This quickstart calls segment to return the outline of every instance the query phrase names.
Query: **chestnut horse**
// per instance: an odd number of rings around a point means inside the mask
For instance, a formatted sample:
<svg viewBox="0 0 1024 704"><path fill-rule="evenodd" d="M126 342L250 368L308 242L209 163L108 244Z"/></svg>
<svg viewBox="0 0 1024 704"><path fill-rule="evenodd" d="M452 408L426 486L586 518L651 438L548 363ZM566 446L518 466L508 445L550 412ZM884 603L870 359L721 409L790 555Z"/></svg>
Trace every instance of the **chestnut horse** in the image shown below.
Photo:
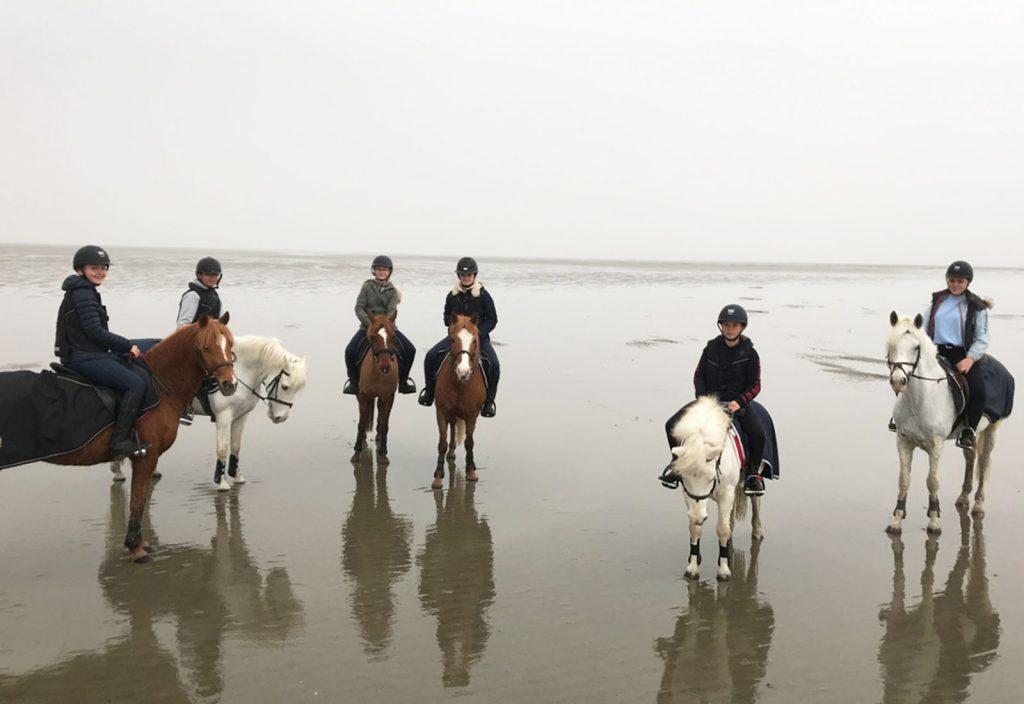
<svg viewBox="0 0 1024 704"><path fill-rule="evenodd" d="M479 334L476 316L455 315L449 329L451 345L446 362L442 364L437 376L435 388L435 406L439 435L437 463L432 484L432 489L441 489L443 485L445 458L454 459L456 448L464 436L466 454L465 481L477 481L473 451L474 447L473 435L477 419L486 397L486 389L483 371L480 364ZM446 436L450 429L450 441Z"/></svg>
<svg viewBox="0 0 1024 704"><path fill-rule="evenodd" d="M196 394L205 378L213 376L218 380L221 393L229 395L235 392L236 381L233 369L233 337L226 325L230 316L226 313L219 319L202 316L198 322L182 327L153 347L145 355L145 361L154 378L161 402L136 426L140 441L149 446L145 454L131 458L132 477L128 527L124 543L135 562L149 562L148 543L142 538L141 519L149 497L152 477L159 458L175 442L181 413ZM91 465L111 461L110 444L113 429L101 433L89 444L76 451L48 459L49 463L63 465Z"/></svg>
<svg viewBox="0 0 1024 704"><path fill-rule="evenodd" d="M358 387L359 419L357 436L351 461L355 462L359 460L374 418L374 399L377 401L376 445L379 464L388 464L387 451L387 439L390 415L398 385L398 369L395 328L394 323L397 317L397 311L388 316L382 315L371 316L371 323L367 330L367 337L370 344L361 361Z"/></svg>

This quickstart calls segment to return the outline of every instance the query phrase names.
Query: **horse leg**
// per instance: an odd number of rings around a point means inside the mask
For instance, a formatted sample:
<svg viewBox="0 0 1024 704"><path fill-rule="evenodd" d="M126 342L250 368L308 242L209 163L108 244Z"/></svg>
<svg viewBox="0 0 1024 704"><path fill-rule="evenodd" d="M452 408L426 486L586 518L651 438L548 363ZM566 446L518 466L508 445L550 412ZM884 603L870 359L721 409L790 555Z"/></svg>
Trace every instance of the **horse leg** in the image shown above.
<svg viewBox="0 0 1024 704"><path fill-rule="evenodd" d="M474 453L474 433L476 421L476 416L466 421L466 433L464 441L466 456L466 463L465 476L467 481L474 482L478 479L476 472Z"/></svg>
<svg viewBox="0 0 1024 704"><path fill-rule="evenodd" d="M718 505L718 519L717 530L719 541L718 571L717 575L718 581L729 581L732 577L730 566L732 525L730 520L733 512L734 495L733 491L724 491Z"/></svg>
<svg viewBox="0 0 1024 704"><path fill-rule="evenodd" d="M354 451L350 461L355 462L359 461L366 440L367 428L373 403L373 398L366 398L361 394L357 397L359 408L359 417L356 441L354 447Z"/></svg>
<svg viewBox="0 0 1024 704"><path fill-rule="evenodd" d="M449 425L449 437L446 455L447 460L454 461L456 457L456 450L458 442L457 431L458 420L457 420Z"/></svg>
<svg viewBox="0 0 1024 704"><path fill-rule="evenodd" d="M939 438L929 450L929 472L927 480L927 485L929 493L929 502L927 514L929 519L926 531L931 534L936 535L941 534L941 527L939 519L941 514L938 495L939 487L938 469L944 438Z"/></svg>
<svg viewBox="0 0 1024 704"><path fill-rule="evenodd" d="M436 467L433 475L434 479L431 485L432 489L438 490L443 488L444 468L445 455L448 446L447 439L447 434L448 424L446 420L439 409L436 412L436 418L438 426L439 438L437 448L438 455Z"/></svg>
<svg viewBox="0 0 1024 704"><path fill-rule="evenodd" d="M996 432L1000 422L991 425L978 435L978 447L976 451L978 462L978 486L972 511L972 515L979 519L984 517L984 489L989 477L992 452L994 448Z"/></svg>
<svg viewBox="0 0 1024 704"><path fill-rule="evenodd" d="M756 543L764 539L760 515L761 502L762 496L751 496L752 516L752 540Z"/></svg>
<svg viewBox="0 0 1024 704"><path fill-rule="evenodd" d="M389 464L389 460L387 456L387 439L389 428L389 420L394 401L394 394L387 397L379 397L377 403L377 412L378 416L376 430L376 443L377 449L378 465L385 465Z"/></svg>
<svg viewBox="0 0 1024 704"><path fill-rule="evenodd" d="M699 566L701 562L700 546L701 524L695 521L690 516L689 520L690 548L687 567L685 572L685 576L690 579L695 580L699 578ZM689 498L686 502L689 503Z"/></svg>
<svg viewBox="0 0 1024 704"><path fill-rule="evenodd" d="M123 458L111 461L110 470L113 475L112 480L115 482L123 482L127 480L121 469L123 460Z"/></svg>
<svg viewBox="0 0 1024 704"><path fill-rule="evenodd" d="M902 530L902 522L906 516L906 499L909 489L913 447L909 441L898 435L897 443L900 465L900 469L897 504L893 512L893 517L885 531L890 534L899 534Z"/></svg>
<svg viewBox="0 0 1024 704"><path fill-rule="evenodd" d="M124 545L129 549L131 558L137 563L143 563L152 561L147 550L148 544L142 536L141 523L144 511L148 503L151 486L151 481L158 459L157 453L151 452L143 456L132 459L132 477L129 510L129 520Z"/></svg>
<svg viewBox="0 0 1024 704"><path fill-rule="evenodd" d="M249 415L247 414L236 417L231 425L230 440L230 453L228 467L228 474L232 479L234 484L244 484L246 481L240 470L239 463L239 458L241 442L241 438Z"/></svg>
<svg viewBox="0 0 1024 704"><path fill-rule="evenodd" d="M969 505L969 496L972 490L975 461L977 450L969 448L963 448L963 453L965 464L964 477L961 492L955 502L956 508L967 508ZM980 438L976 444L980 446Z"/></svg>
<svg viewBox="0 0 1024 704"><path fill-rule="evenodd" d="M229 410L217 414L216 420L217 443L216 448L217 458L213 482L217 484L217 491L229 491L231 486L225 477L225 468L227 464L229 452L230 432L232 421L232 415Z"/></svg>

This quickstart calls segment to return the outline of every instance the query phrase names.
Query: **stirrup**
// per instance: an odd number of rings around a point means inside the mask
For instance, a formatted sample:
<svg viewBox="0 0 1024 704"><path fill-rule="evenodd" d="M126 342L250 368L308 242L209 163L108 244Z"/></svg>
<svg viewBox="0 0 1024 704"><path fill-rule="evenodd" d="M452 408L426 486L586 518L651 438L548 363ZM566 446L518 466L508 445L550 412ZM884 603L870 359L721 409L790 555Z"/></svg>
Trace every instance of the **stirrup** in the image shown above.
<svg viewBox="0 0 1024 704"><path fill-rule="evenodd" d="M897 427L895 423L894 418L890 418L888 425L888 427L889 431L893 432L897 432Z"/></svg>
<svg viewBox="0 0 1024 704"><path fill-rule="evenodd" d="M760 474L750 474L744 482L744 494L748 496L762 496L765 492L765 488L763 478Z"/></svg>
<svg viewBox="0 0 1024 704"><path fill-rule="evenodd" d="M434 394L432 389L426 386L420 393L418 399L418 403L423 406L432 406L434 399Z"/></svg>
<svg viewBox="0 0 1024 704"><path fill-rule="evenodd" d="M496 407L494 401L486 401L482 407L480 415L483 417L488 418L494 417L496 414Z"/></svg>
<svg viewBox="0 0 1024 704"><path fill-rule="evenodd" d="M974 430L968 426L961 431L955 443L956 446L962 449L976 449L976 434Z"/></svg>
<svg viewBox="0 0 1024 704"><path fill-rule="evenodd" d="M400 381L398 390L400 394L411 394L416 392L417 388L415 382L411 378L407 378Z"/></svg>
<svg viewBox="0 0 1024 704"><path fill-rule="evenodd" d="M352 379L346 379L343 389L343 394L354 395L358 395L358 387L356 383L354 383Z"/></svg>

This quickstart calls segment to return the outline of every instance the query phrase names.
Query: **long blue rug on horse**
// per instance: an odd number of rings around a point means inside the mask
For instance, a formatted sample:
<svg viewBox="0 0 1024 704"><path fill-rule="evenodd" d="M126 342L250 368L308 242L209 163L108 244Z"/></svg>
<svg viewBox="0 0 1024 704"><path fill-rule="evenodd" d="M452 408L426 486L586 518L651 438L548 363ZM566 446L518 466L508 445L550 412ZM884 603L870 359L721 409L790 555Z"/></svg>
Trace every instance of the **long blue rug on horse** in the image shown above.
<svg viewBox="0 0 1024 704"><path fill-rule="evenodd" d="M54 457L80 449L113 424L118 395L111 389L93 386L82 380L45 370L41 372L19 371L0 373L0 470ZM151 409L159 401L151 390L147 394L141 410Z"/></svg>
<svg viewBox="0 0 1024 704"><path fill-rule="evenodd" d="M1012 413L1015 387L1015 381L1013 377L1003 364L990 355L986 355L978 362L981 366L986 395L984 413L992 423L1007 417Z"/></svg>

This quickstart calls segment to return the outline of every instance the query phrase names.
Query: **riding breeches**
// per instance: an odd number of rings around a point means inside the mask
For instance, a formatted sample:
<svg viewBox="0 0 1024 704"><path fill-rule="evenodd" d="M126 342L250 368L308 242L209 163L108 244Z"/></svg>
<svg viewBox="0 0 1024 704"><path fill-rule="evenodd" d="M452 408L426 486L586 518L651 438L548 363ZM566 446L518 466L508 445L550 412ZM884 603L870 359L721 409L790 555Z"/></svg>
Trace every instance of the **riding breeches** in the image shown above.
<svg viewBox="0 0 1024 704"><path fill-rule="evenodd" d="M109 355L86 358L73 359L62 362L64 365L85 377L94 383L109 387L122 393L134 393L141 397L146 391L148 380L145 370L139 365L128 365Z"/></svg>
<svg viewBox="0 0 1024 704"><path fill-rule="evenodd" d="M399 378L404 380L408 378L416 355L416 348L402 332L396 329L395 333L398 356ZM349 379L358 379L361 359L357 359L362 342L367 339L367 333L365 329L360 329L352 337L345 350L345 363Z"/></svg>
<svg viewBox="0 0 1024 704"><path fill-rule="evenodd" d="M986 400L986 392L981 365L985 362L979 359L972 366L969 372L964 375L969 388L969 399L966 411L966 419L971 428L976 430L983 414ZM967 356L964 347L941 344L938 347L939 354L954 366Z"/></svg>

